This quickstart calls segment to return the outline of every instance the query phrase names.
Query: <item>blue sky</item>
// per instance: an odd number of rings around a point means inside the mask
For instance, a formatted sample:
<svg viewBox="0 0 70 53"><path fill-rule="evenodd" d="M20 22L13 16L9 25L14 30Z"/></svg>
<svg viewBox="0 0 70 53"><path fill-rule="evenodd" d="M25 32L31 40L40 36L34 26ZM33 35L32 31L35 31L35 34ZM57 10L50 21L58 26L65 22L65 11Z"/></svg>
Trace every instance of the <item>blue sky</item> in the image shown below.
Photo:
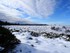
<svg viewBox="0 0 70 53"><path fill-rule="evenodd" d="M53 22L59 22L60 24L62 23L62 24L70 24L69 22L70 22L70 0L62 0L57 7L57 5L55 11L53 15L49 16L51 17L50 20L52 20ZM60 22L61 22L61 23Z"/></svg>
<svg viewBox="0 0 70 53"><path fill-rule="evenodd" d="M19 22L24 23L22 22L31 23L36 23L51 24L63 24L70 25L69 21L70 23L70 0L27 0L29 1L25 0L11 0L13 1L7 0L0 0L0 15L1 13L0 18L1 16L0 20L4 20L3 19L10 22ZM3 18L2 16L3 13Z"/></svg>
<svg viewBox="0 0 70 53"><path fill-rule="evenodd" d="M70 25L69 21L70 23L70 0L62 0L60 1L56 1L59 2L57 6L56 4L56 7L54 13L46 18L47 19L44 18L39 20L44 21L41 23L46 23L55 24L53 23L58 24L66 24Z"/></svg>

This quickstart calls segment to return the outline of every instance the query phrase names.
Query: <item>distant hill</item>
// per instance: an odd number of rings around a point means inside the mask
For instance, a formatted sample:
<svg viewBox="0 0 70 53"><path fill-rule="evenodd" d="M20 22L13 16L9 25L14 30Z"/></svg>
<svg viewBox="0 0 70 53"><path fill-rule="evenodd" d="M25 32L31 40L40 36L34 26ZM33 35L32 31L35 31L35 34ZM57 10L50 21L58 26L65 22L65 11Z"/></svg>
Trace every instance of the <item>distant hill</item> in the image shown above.
<svg viewBox="0 0 70 53"><path fill-rule="evenodd" d="M22 24L16 23L12 23L5 21L1 21L0 19L0 25L24 25L29 26L27 25L32 26L44 26L49 24Z"/></svg>
<svg viewBox="0 0 70 53"><path fill-rule="evenodd" d="M10 23L6 21L1 21L0 19L0 25L20 25L15 23Z"/></svg>

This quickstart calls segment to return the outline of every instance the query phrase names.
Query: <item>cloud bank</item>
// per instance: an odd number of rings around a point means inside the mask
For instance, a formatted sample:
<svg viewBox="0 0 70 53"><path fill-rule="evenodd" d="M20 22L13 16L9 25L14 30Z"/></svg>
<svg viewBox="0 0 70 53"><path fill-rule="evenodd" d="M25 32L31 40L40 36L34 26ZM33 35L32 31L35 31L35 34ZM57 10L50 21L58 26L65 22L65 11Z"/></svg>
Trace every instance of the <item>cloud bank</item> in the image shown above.
<svg viewBox="0 0 70 53"><path fill-rule="evenodd" d="M3 13L0 13L0 20L5 21L12 23L16 23L25 24L34 24L32 22L26 19L21 18L19 17L11 16L7 14Z"/></svg>

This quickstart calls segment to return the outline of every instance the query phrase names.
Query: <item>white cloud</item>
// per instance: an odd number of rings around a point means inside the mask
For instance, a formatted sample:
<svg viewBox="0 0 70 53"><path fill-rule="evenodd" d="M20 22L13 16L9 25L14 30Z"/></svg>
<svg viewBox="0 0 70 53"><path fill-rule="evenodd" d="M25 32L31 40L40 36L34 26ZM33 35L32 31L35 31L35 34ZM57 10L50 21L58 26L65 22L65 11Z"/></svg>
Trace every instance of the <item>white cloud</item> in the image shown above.
<svg viewBox="0 0 70 53"><path fill-rule="evenodd" d="M25 0L21 0L23 1L22 6L24 11L30 15L35 16L47 17L55 12L54 11L56 5L56 1L54 0L27 0L29 1Z"/></svg>
<svg viewBox="0 0 70 53"><path fill-rule="evenodd" d="M48 17L50 15L54 13L55 5L56 5L56 1L55 0L0 0L0 14L3 13L6 15L6 18L3 16L2 18L0 17L0 19L4 19L10 21L10 22L15 22L21 20L21 21L25 21L26 23L27 21L31 23L30 21L32 21L30 20L31 19L31 17L28 18L27 16L27 19L26 18L25 19L21 18L21 16L24 16L24 14L27 14L31 16L34 16L34 17ZM10 17L12 17L10 18ZM28 20L28 19L30 19ZM20 16L20 17L19 17ZM30 20L30 21L29 21Z"/></svg>
<svg viewBox="0 0 70 53"><path fill-rule="evenodd" d="M30 24L34 23L26 19L18 17L12 16L9 15L4 13L0 13L0 20L9 22L14 23L21 23L28 24L26 23Z"/></svg>
<svg viewBox="0 0 70 53"><path fill-rule="evenodd" d="M53 14L55 8L56 2L55 0L10 0L12 1L8 0L0 0L0 3L5 5L9 7L10 8L14 8L12 9L19 8L26 13L32 16L39 16L46 17L52 14ZM12 10L10 9L7 10L11 10L10 13L12 11L14 13ZM6 10L5 8L4 10ZM15 9L15 11L16 11L16 10ZM17 15L17 12L16 13Z"/></svg>
<svg viewBox="0 0 70 53"><path fill-rule="evenodd" d="M21 11L15 10L17 9L13 7L16 7L16 6L12 7L12 6L7 5L3 3L2 2L4 1L0 1L0 20L9 21L7 22L11 22L15 23L13 22L21 23L19 22L24 23L30 23L28 24L32 23L34 23L30 21L30 20L19 17L21 15L25 13L23 12L19 12ZM8 2L7 1L7 3L8 3Z"/></svg>

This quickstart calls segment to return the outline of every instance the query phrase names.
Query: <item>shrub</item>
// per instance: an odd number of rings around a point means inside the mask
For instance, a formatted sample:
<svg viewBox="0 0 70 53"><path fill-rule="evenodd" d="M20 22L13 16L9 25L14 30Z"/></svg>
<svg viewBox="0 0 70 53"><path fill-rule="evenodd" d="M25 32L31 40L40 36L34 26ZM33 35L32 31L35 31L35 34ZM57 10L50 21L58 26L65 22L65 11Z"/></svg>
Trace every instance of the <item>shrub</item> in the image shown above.
<svg viewBox="0 0 70 53"><path fill-rule="evenodd" d="M39 33L35 32L32 31L31 34L32 36L37 37L39 36Z"/></svg>
<svg viewBox="0 0 70 53"><path fill-rule="evenodd" d="M62 28L66 29L66 27L64 25Z"/></svg>
<svg viewBox="0 0 70 53"><path fill-rule="evenodd" d="M27 38L30 40L33 40L33 38L31 37Z"/></svg>
<svg viewBox="0 0 70 53"><path fill-rule="evenodd" d="M70 32L70 30L66 30L65 32L67 33Z"/></svg>
<svg viewBox="0 0 70 53"><path fill-rule="evenodd" d="M70 35L66 35L66 41L70 41Z"/></svg>
<svg viewBox="0 0 70 53"><path fill-rule="evenodd" d="M55 30L55 27L51 27L52 30Z"/></svg>
<svg viewBox="0 0 70 53"><path fill-rule="evenodd" d="M5 28L0 26L0 46L4 48L5 49L2 51L6 51L12 47L10 46L14 46L16 44L20 43L20 42L9 30Z"/></svg>
<svg viewBox="0 0 70 53"><path fill-rule="evenodd" d="M51 27L52 30L55 30L57 31L61 28L57 27Z"/></svg>
<svg viewBox="0 0 70 53"><path fill-rule="evenodd" d="M60 37L60 35L52 32L48 33L46 33L45 32L44 37L51 38L56 38Z"/></svg>

